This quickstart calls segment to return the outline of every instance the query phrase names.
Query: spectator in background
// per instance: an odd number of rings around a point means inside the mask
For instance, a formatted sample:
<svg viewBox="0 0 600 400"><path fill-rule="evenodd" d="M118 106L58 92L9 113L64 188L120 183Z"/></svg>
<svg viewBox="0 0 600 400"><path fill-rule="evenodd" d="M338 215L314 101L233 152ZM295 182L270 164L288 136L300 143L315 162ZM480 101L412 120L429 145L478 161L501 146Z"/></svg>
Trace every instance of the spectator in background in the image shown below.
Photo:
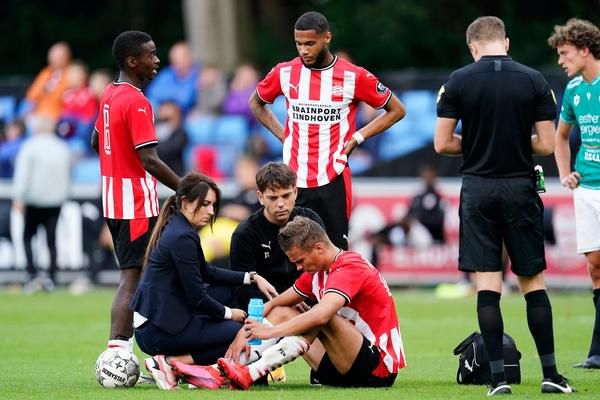
<svg viewBox="0 0 600 400"><path fill-rule="evenodd" d="M90 89L98 100L99 101L106 87L111 83L113 79L111 74L108 69L99 69L94 71L90 74L89 81L89 87Z"/></svg>
<svg viewBox="0 0 600 400"><path fill-rule="evenodd" d="M158 139L158 144L157 151L159 156L177 175L181 176L185 174L185 170L183 164L183 151L187 142L187 136L182 124L183 120L181 109L175 101L166 101L159 106L156 115L156 121L155 126Z"/></svg>
<svg viewBox="0 0 600 400"><path fill-rule="evenodd" d="M248 99L255 90L259 79L258 71L251 64L243 64L237 67L229 86L228 92L224 100L222 109L223 114L244 116L248 120L249 124L253 124L255 119L248 103Z"/></svg>
<svg viewBox="0 0 600 400"><path fill-rule="evenodd" d="M28 294L44 289L50 291L54 290L56 283L57 258L56 243L56 227L62 204L68 199L70 189L71 155L68 146L55 133L55 121L47 116L36 119L33 136L23 146L17 157L15 169L13 192L13 207L24 214L24 227L23 238L27 264L28 281L23 288L24 292ZM38 270L34 263L31 241L40 225L45 227L47 244L49 249L50 261L48 277L44 278L38 275Z"/></svg>
<svg viewBox="0 0 600 400"><path fill-rule="evenodd" d="M198 88L198 92L196 104L194 112L202 116L213 116L221 114L223 102L227 93L227 84L222 71L217 67L213 65L204 65L200 72L197 84Z"/></svg>
<svg viewBox="0 0 600 400"><path fill-rule="evenodd" d="M237 160L234 170L234 177L239 188L238 194L220 209L219 214L212 226L206 226L200 230L200 234L201 242L205 244L203 249L206 260L216 266L229 268L230 262L230 255L231 237L240 222L245 219L252 213L261 207L256 192L255 176L258 169L258 165L254 159L248 156L244 156Z"/></svg>
<svg viewBox="0 0 600 400"><path fill-rule="evenodd" d="M0 178L9 179L13 177L15 162L18 153L25 139L26 126L23 120L17 119L8 124L6 128L6 136L4 141L0 143Z"/></svg>
<svg viewBox="0 0 600 400"><path fill-rule="evenodd" d="M413 197L409 210L409 214L422 224L430 233L434 243L442 244L445 243L444 221L445 215L445 204L440 193L436 187L437 175L437 171L435 167L431 165L424 165L420 170L419 174L424 185L423 191Z"/></svg>
<svg viewBox="0 0 600 400"><path fill-rule="evenodd" d="M71 62L71 50L69 46L66 42L58 42L51 46L48 52L48 65L41 70L28 90L26 96L26 104L23 111L28 115L27 119L37 116L47 117L56 121L61 113L63 106L63 95L66 90L68 85L67 70Z"/></svg>
<svg viewBox="0 0 600 400"><path fill-rule="evenodd" d="M238 159L234 168L234 177L239 190L237 194L223 207L223 211L227 211L228 215L232 216L235 215L237 220L240 221L246 218L251 214L261 208L257 193L257 189L255 177L259 169L258 162L251 156L245 155Z"/></svg>
<svg viewBox="0 0 600 400"><path fill-rule="evenodd" d="M68 87L63 96L63 108L59 118L58 127L58 132L60 136L67 139L76 138L82 141L86 140L92 130L93 122L98 110L98 99L88 85L88 78L89 74L87 66L83 63L79 61L75 61L68 67L67 74L67 79Z"/></svg>
<svg viewBox="0 0 600 400"><path fill-rule="evenodd" d="M97 281L98 275L101 270L113 270L117 269L112 240L110 232L102 214L102 208L101 197L94 201L86 201L81 204L82 222L82 242L83 252L87 255L88 261L88 265L84 275L76 279L70 284L69 289L70 294L75 295L82 295L92 290Z"/></svg>
<svg viewBox="0 0 600 400"><path fill-rule="evenodd" d="M191 49L186 42L177 42L169 49L169 59L170 65L162 69L155 78L149 85L146 91L146 95L155 109L162 103L166 101L173 101L178 104L185 116L193 108L196 103L198 92L197 83L200 70L200 65L194 62Z"/></svg>

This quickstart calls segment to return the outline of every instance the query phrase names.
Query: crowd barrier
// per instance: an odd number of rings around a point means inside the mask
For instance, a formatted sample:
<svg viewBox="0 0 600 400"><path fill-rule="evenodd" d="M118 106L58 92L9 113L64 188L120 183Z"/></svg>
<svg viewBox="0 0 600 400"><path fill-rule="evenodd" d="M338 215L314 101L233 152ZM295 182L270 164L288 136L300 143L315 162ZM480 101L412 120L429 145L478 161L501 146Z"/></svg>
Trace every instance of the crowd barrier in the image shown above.
<svg viewBox="0 0 600 400"><path fill-rule="evenodd" d="M457 269L458 247L458 207L460 187L460 179L440 179L439 188L447 204L445 226L447 241L446 245L435 245L424 248L389 246L378 252L378 268L391 285L419 285L458 281L462 275ZM370 256L372 249L367 236L393 221L397 221L406 213L412 197L423 188L417 178L399 179L354 179L353 190L353 208L349 236L351 248L366 256ZM546 274L548 286L564 288L589 286L589 279L584 257L576 253L575 226L571 192L552 179L546 179L547 192L541 195L546 208L553 208L553 222L557 244L546 246L548 269ZM82 214L89 204L98 198L99 192L97 185L74 187L72 199L63 206L57 230L58 264L61 271L77 271L86 267L88 260L82 249ZM23 226L22 216L14 210L11 214L11 227L12 241L0 238L0 272L23 270L25 262L21 237ZM43 268L49 262L43 231L35 239L39 260ZM232 181L221 184L224 198L234 196L236 188ZM11 184L0 182L0 201L10 199ZM162 198L168 195L169 190L161 187ZM508 282L514 282L514 276L508 274Z"/></svg>

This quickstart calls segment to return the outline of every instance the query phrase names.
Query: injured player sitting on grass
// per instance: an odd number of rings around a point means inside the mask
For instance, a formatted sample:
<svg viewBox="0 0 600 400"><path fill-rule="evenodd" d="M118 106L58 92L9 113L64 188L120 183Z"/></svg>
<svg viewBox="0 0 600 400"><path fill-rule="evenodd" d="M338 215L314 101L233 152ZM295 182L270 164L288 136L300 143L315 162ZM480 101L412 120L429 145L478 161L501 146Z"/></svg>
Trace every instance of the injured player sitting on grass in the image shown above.
<svg viewBox="0 0 600 400"><path fill-rule="evenodd" d="M280 366L303 356L311 368L311 383L347 387L387 387L393 385L398 370L406 366L397 316L392 294L384 280L373 266L357 253L342 250L333 245L320 225L305 217L297 217L280 230L278 241L289 259L303 272L292 288L266 303L263 323L247 320L223 358L215 366L185 365L172 360L173 372L194 386L212 389L224 386L247 390L254 382ZM302 313L293 307L307 299L318 301L317 305ZM262 338L261 347L250 350L246 343L251 338Z"/></svg>

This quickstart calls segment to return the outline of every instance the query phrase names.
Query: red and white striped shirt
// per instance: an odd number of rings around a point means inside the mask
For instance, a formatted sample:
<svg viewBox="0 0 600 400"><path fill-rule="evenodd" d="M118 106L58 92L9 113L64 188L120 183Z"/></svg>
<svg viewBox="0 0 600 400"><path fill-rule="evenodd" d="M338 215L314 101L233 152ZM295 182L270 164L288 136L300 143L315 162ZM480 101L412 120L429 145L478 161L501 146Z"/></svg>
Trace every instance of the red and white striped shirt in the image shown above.
<svg viewBox="0 0 600 400"><path fill-rule="evenodd" d="M102 198L104 215L106 218L126 220L158 216L159 208L156 178L152 177L144 168L136 149L158 143L153 121L153 111L150 103L138 88L126 82L113 82L104 92L100 102L100 108L95 127L99 134L99 150L102 181Z"/></svg>
<svg viewBox="0 0 600 400"><path fill-rule="evenodd" d="M288 107L283 146L283 160L297 174L297 186L303 188L319 187L331 182L336 176L342 173L347 164L347 156L341 154L345 145L355 131L355 120L358 103L362 101L377 109L384 107L391 97L391 91L378 81L376 77L365 69L354 65L343 59L336 57L331 65L321 69L311 69L304 66L301 60L298 56L293 60L276 65L257 86L257 94L265 103L271 103L282 93L286 98Z"/></svg>
<svg viewBox="0 0 600 400"><path fill-rule="evenodd" d="M331 292L338 294L346 299L346 304L338 311L339 315L353 323L356 327L370 343L380 349L381 358L378 366L371 374L380 377L386 377L406 366L403 345L393 297L385 281L373 265L357 253L342 251L336 258L328 272L322 271L312 274L304 272L296 281L293 287L296 292L303 296L319 302L325 294Z"/></svg>

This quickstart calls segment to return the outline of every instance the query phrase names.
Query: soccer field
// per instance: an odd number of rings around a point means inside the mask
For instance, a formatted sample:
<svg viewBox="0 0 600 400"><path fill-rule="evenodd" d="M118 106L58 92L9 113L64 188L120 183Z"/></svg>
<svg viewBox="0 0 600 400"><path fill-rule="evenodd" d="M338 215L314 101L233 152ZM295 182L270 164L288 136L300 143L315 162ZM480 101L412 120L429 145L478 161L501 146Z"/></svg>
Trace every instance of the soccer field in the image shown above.
<svg viewBox="0 0 600 400"><path fill-rule="evenodd" d="M335 389L323 387L311 387L308 383L308 368L301 359L286 367L288 381L263 388L254 388L247 392L234 392L223 390L213 392L182 389L175 393L160 392L156 387L144 385L128 389L104 389L96 382L94 371L96 357L104 349L109 327L109 312L113 291L109 289L96 291L81 297L74 297L61 290L51 294L40 293L29 297L0 291L0 399L154 399L160 397L188 399L196 398L219 399L239 398L252 399L306 399L312 396L325 399L432 399L483 398L487 390L480 386L460 386L454 383L458 359L451 354L454 346L477 327L474 297L454 300L435 299L432 291L395 291L395 297L409 367L401 371L394 386L388 389ZM591 297L587 292L569 293L551 292L559 370L572 380L579 393L572 395L578 398L597 399L600 388L600 371L590 371L570 368L571 364L582 361L586 354L593 322ZM513 386L513 398L534 398L543 397L540 392L541 373L533 342L529 334L525 317L525 304L521 295L511 294L501 298L506 332L513 336L522 355L521 363L523 384ZM142 353L138 351L138 356L143 359Z"/></svg>

